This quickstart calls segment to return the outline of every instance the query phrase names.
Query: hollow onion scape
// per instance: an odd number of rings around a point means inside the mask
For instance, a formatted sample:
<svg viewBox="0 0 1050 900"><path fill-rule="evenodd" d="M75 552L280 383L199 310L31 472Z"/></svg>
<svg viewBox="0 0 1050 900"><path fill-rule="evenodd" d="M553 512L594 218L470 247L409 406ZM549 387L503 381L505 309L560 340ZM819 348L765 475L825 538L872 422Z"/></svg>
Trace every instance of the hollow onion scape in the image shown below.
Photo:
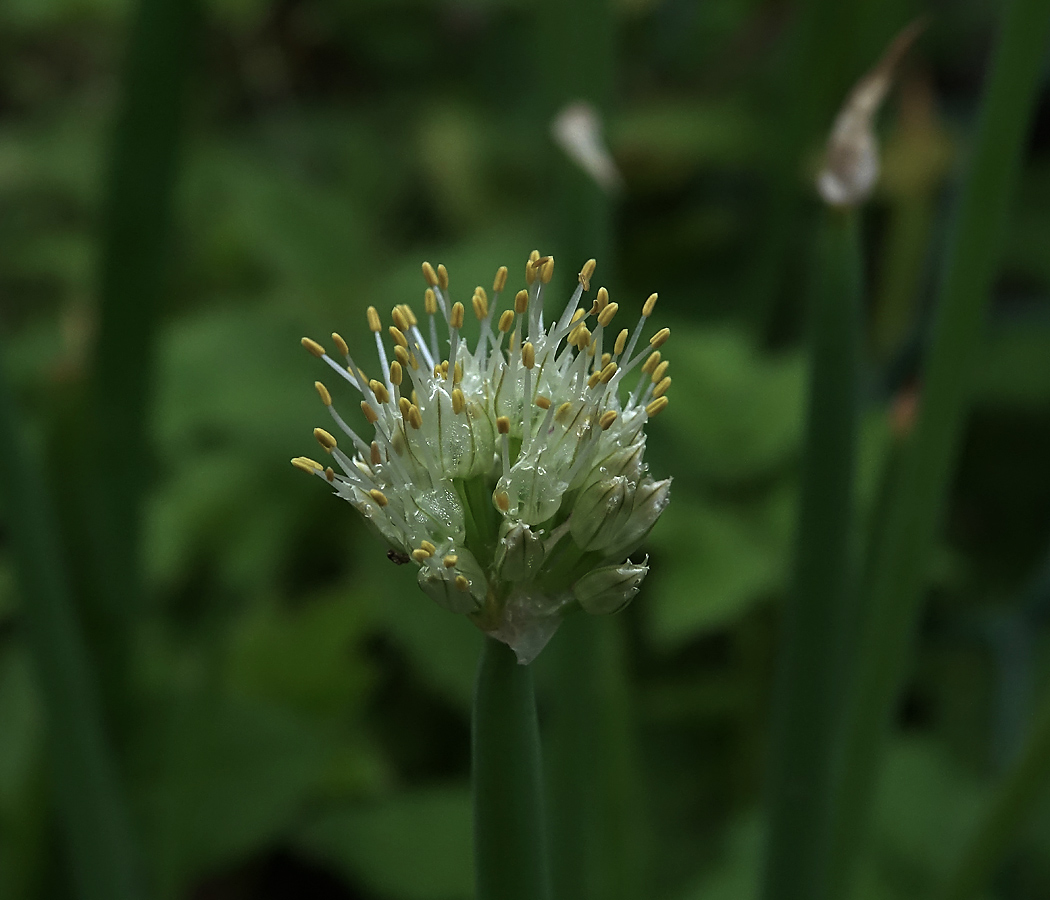
<svg viewBox="0 0 1050 900"><path fill-rule="evenodd" d="M473 349L463 337L465 307L450 300L447 270L424 263L426 332L407 303L394 307L389 331L394 359L390 360L378 311L370 306L366 316L375 340L382 378L371 379L355 364L341 335L331 334L344 363L329 355L318 342L303 337L304 347L327 364L361 395L360 409L375 435L367 442L338 414L326 385L316 381L317 393L353 449L345 453L331 432L315 428L314 436L341 471L300 456L292 464L327 481L338 495L352 504L392 547L390 559L417 565L419 586L444 608L468 616L483 632L511 646L521 664L531 662L551 638L565 614L577 607L594 614L618 612L634 597L648 570L647 563L629 560L668 504L670 480L653 481L643 460L646 422L666 408L671 380L660 351L671 331L664 327L638 348L658 296L651 294L634 329L611 329L618 307L601 287L589 311L580 305L595 270L593 258L579 272L579 284L557 321L544 325L543 294L553 275L554 260L533 251L526 265L527 288L516 293L512 308L496 314L509 272L502 266L494 279L492 304L482 286L471 297L480 332ZM448 339L438 343L438 318L447 326Z"/></svg>

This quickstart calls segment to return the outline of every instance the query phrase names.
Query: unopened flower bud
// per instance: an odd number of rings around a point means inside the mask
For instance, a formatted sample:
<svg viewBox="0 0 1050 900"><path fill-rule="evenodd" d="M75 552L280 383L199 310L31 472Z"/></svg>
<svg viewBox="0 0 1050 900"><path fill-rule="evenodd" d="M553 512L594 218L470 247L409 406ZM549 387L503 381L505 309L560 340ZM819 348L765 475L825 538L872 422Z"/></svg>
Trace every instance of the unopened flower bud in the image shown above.
<svg viewBox="0 0 1050 900"><path fill-rule="evenodd" d="M498 543L495 556L495 566L501 580L513 582L528 580L538 573L544 558L544 549L542 539L534 533L528 525L519 522L512 525Z"/></svg>
<svg viewBox="0 0 1050 900"><path fill-rule="evenodd" d="M590 571L576 582L573 587L573 593L582 608L590 614L609 614L617 612L626 607L637 593L648 571L646 562L636 564L627 559L626 563L604 566Z"/></svg>
<svg viewBox="0 0 1050 900"><path fill-rule="evenodd" d="M618 517L628 496L627 492L628 480L621 476L599 481L582 491L573 509L570 525L570 532L575 543L584 551L597 549L609 540L609 532L618 527Z"/></svg>
<svg viewBox="0 0 1050 900"><path fill-rule="evenodd" d="M657 482L646 477L637 487L633 493L631 510L619 532L607 548L609 556L620 556L632 552L645 539L668 504L671 478Z"/></svg>

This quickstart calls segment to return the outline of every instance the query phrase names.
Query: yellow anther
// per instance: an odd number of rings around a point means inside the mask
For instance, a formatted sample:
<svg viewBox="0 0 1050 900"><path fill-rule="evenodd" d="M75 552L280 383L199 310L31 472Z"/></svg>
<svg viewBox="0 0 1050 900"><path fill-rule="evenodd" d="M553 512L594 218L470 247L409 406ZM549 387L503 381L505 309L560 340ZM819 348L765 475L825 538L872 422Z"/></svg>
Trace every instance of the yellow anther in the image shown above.
<svg viewBox="0 0 1050 900"><path fill-rule="evenodd" d="M425 260L422 264L422 273L428 285L432 288L438 284L438 277L434 270L433 266Z"/></svg>
<svg viewBox="0 0 1050 900"><path fill-rule="evenodd" d="M315 383L315 387L322 401L325 406L332 406L332 399L330 393L323 383L316 381Z"/></svg>
<svg viewBox="0 0 1050 900"><path fill-rule="evenodd" d="M330 452L337 447L337 441L330 433L323 429L319 428L315 428L313 432L314 437L325 450Z"/></svg>
<svg viewBox="0 0 1050 900"><path fill-rule="evenodd" d="M470 582L464 575L459 575L455 577L454 583L457 589L462 592L467 592L470 587Z"/></svg>
<svg viewBox="0 0 1050 900"><path fill-rule="evenodd" d="M612 356L613 355L607 352L602 354L599 366L596 366L600 369L603 368L610 363Z"/></svg>
<svg viewBox="0 0 1050 900"><path fill-rule="evenodd" d="M667 326L656 333L650 340L650 345L655 348L662 346L668 339L670 335L670 329Z"/></svg>
<svg viewBox="0 0 1050 900"><path fill-rule="evenodd" d="M595 297L593 308L593 313L599 313L609 304L609 297L607 289L604 287L600 287Z"/></svg>
<svg viewBox="0 0 1050 900"><path fill-rule="evenodd" d="M456 415L462 413L465 407L465 396L462 390L458 388L454 388L451 395L453 411Z"/></svg>
<svg viewBox="0 0 1050 900"><path fill-rule="evenodd" d="M580 326L576 341L576 345L580 350L587 348L591 342L591 331L585 326Z"/></svg>
<svg viewBox="0 0 1050 900"><path fill-rule="evenodd" d="M446 268L443 264L439 264L437 268L438 284L443 291L447 291L449 283L448 273Z"/></svg>
<svg viewBox="0 0 1050 900"><path fill-rule="evenodd" d="M409 322L410 326L417 325L418 321L410 304L404 303L399 306Z"/></svg>
<svg viewBox="0 0 1050 900"><path fill-rule="evenodd" d="M618 369L618 365L614 362L610 362L600 371L600 382L607 385Z"/></svg>
<svg viewBox="0 0 1050 900"><path fill-rule="evenodd" d="M514 308L516 313L521 314L526 312L528 304L528 292L525 290L521 290L515 295Z"/></svg>
<svg viewBox="0 0 1050 900"><path fill-rule="evenodd" d="M460 361L455 364L453 375L453 384L458 385L462 381L463 375L463 365Z"/></svg>
<svg viewBox="0 0 1050 900"><path fill-rule="evenodd" d="M535 269L533 260L530 258L526 264L526 282L530 287L534 282L538 274ZM537 251L533 251L533 253L537 253Z"/></svg>
<svg viewBox="0 0 1050 900"><path fill-rule="evenodd" d="M529 262L534 264L540 261L541 257L540 252L535 249L530 252L529 258Z"/></svg>
<svg viewBox="0 0 1050 900"><path fill-rule="evenodd" d="M480 321L484 320L488 313L488 308L487 301L479 295L475 294L472 299L472 305L475 316Z"/></svg>
<svg viewBox="0 0 1050 900"><path fill-rule="evenodd" d="M617 337L614 346L614 351L616 355L620 355L623 351L626 345L629 335L628 329L623 329Z"/></svg>
<svg viewBox="0 0 1050 900"><path fill-rule="evenodd" d="M437 302L435 293L432 288L427 288L424 295L425 311L428 315L434 315L437 311Z"/></svg>
<svg viewBox="0 0 1050 900"><path fill-rule="evenodd" d="M498 329L500 332L505 334L509 332L513 326L514 320L514 312L510 310L504 310L500 317L498 324Z"/></svg>
<svg viewBox="0 0 1050 900"><path fill-rule="evenodd" d="M540 277L543 284L549 284L553 276L555 265L554 257L551 256L544 259L541 264L540 271Z"/></svg>
<svg viewBox="0 0 1050 900"><path fill-rule="evenodd" d="M661 353L657 351L650 354L643 364L642 368L642 372L646 374L651 374L659 364L661 359Z"/></svg>
<svg viewBox="0 0 1050 900"><path fill-rule="evenodd" d="M669 361L665 360L656 366L652 374L652 382L655 384L661 381L665 375L669 366Z"/></svg>
<svg viewBox="0 0 1050 900"><path fill-rule="evenodd" d="M381 404L386 404L390 399L390 395L388 390L385 385L381 382L373 380L369 385L377 400Z"/></svg>
<svg viewBox="0 0 1050 900"><path fill-rule="evenodd" d="M608 430L618 417L618 412L615 410L606 410L599 418L599 424L602 430Z"/></svg>
<svg viewBox="0 0 1050 900"><path fill-rule="evenodd" d="M418 406L419 402L417 392L413 389L410 396L412 403Z"/></svg>
<svg viewBox="0 0 1050 900"><path fill-rule="evenodd" d="M666 376L658 383L653 392L653 397L657 399L663 397L671 386L672 380L670 376Z"/></svg>
<svg viewBox="0 0 1050 900"><path fill-rule="evenodd" d="M535 349L532 342L526 342L522 348L522 360L523 364L526 368L531 370L535 365Z"/></svg>
<svg viewBox="0 0 1050 900"><path fill-rule="evenodd" d="M670 399L666 396L662 396L651 401L645 408L646 413L650 418L654 417L667 407Z"/></svg>
<svg viewBox="0 0 1050 900"><path fill-rule="evenodd" d="M378 420L378 416L374 409L370 405L367 401L361 401L361 410L369 424L374 424Z"/></svg>
<svg viewBox="0 0 1050 900"><path fill-rule="evenodd" d="M407 339L403 332L397 326L389 326L388 331L392 339L400 346L407 349L409 346Z"/></svg>
<svg viewBox="0 0 1050 900"><path fill-rule="evenodd" d="M464 307L462 303L457 301L452 308L450 318L450 325L454 328L462 328L464 320Z"/></svg>
<svg viewBox="0 0 1050 900"><path fill-rule="evenodd" d="M382 456L378 442L373 441L370 446L370 461L374 467L382 463Z"/></svg>
<svg viewBox="0 0 1050 900"><path fill-rule="evenodd" d="M416 549L412 551L412 558L417 562L422 563L431 555L422 549Z"/></svg>
<svg viewBox="0 0 1050 900"><path fill-rule="evenodd" d="M643 305L642 314L647 317L651 316L655 307L658 297L658 293L652 293L647 299Z"/></svg>
<svg viewBox="0 0 1050 900"><path fill-rule="evenodd" d="M608 327L612 320L618 310L618 304L614 302L604 307L601 311L598 317L599 324L604 327Z"/></svg>
<svg viewBox="0 0 1050 900"><path fill-rule="evenodd" d="M331 467L327 467L324 471L325 479L330 483L334 482L335 475L334 471Z"/></svg>
<svg viewBox="0 0 1050 900"><path fill-rule="evenodd" d="M582 308L578 308L574 313L570 321L570 324L573 324L584 318L587 313Z"/></svg>
<svg viewBox="0 0 1050 900"><path fill-rule="evenodd" d="M410 355L408 350L400 345L396 345L394 348L395 357L398 363L404 368L410 366Z"/></svg>
<svg viewBox="0 0 1050 900"><path fill-rule="evenodd" d="M500 434L509 434L510 426L510 422L508 416L501 416L496 419L497 429Z"/></svg>
<svg viewBox="0 0 1050 900"><path fill-rule="evenodd" d="M316 357L320 358L325 355L325 350L319 343L307 337L302 337L301 342L303 347Z"/></svg>
<svg viewBox="0 0 1050 900"><path fill-rule="evenodd" d="M588 380L588 387L594 389L592 388L596 387L600 380L601 374L600 372L595 372L591 374Z"/></svg>
<svg viewBox="0 0 1050 900"><path fill-rule="evenodd" d="M543 395L538 395L535 400L535 405L539 407L544 410L548 410L551 406L551 400L547 397Z"/></svg>
<svg viewBox="0 0 1050 900"><path fill-rule="evenodd" d="M348 356L349 354L349 349L344 339L338 333L334 332L331 335L332 339L341 355Z"/></svg>
<svg viewBox="0 0 1050 900"><path fill-rule="evenodd" d="M585 291L589 291L590 287L590 280L593 275L596 268L596 260L592 258L585 263L580 272L578 278L579 282L583 287Z"/></svg>
<svg viewBox="0 0 1050 900"><path fill-rule="evenodd" d="M573 404L570 400L562 403L556 411L555 418L558 421L563 423L573 409Z"/></svg>
<svg viewBox="0 0 1050 900"><path fill-rule="evenodd" d="M407 419L412 405L411 401L406 397L402 396L399 400L399 409L403 418Z"/></svg>
<svg viewBox="0 0 1050 900"><path fill-rule="evenodd" d="M505 266L501 266L497 271L493 284L493 292L498 293L504 290L508 276L508 268Z"/></svg>
<svg viewBox="0 0 1050 900"><path fill-rule="evenodd" d="M414 403L410 408L408 418L409 423L412 428L419 430L422 425L422 417L419 408Z"/></svg>
<svg viewBox="0 0 1050 900"><path fill-rule="evenodd" d="M420 548L422 549L430 555L434 554L436 550L436 546L431 542L427 540L422 540L420 543Z"/></svg>
<svg viewBox="0 0 1050 900"><path fill-rule="evenodd" d="M370 497L381 507L386 507L389 501L384 493L377 489L373 489L368 492Z"/></svg>
<svg viewBox="0 0 1050 900"><path fill-rule="evenodd" d="M395 360L390 366L390 380L393 385L400 386L403 380L403 369L401 363Z"/></svg>
<svg viewBox="0 0 1050 900"><path fill-rule="evenodd" d="M291 460L292 465L301 471L311 474L322 470L322 466L314 460L306 457L298 457Z"/></svg>
<svg viewBox="0 0 1050 900"><path fill-rule="evenodd" d="M369 328L372 332L376 333L380 332L382 327L380 318L375 306L369 306L366 311L366 314Z"/></svg>
<svg viewBox="0 0 1050 900"><path fill-rule="evenodd" d="M394 307L391 312L392 319L395 326L403 332L407 332L411 329L407 318L400 307Z"/></svg>
<svg viewBox="0 0 1050 900"><path fill-rule="evenodd" d="M449 362L447 359L442 361L441 366L441 377L447 378L448 372Z"/></svg>
<svg viewBox="0 0 1050 900"><path fill-rule="evenodd" d="M454 568L458 561L458 555L454 554L448 554L443 559L443 565L447 568Z"/></svg>
<svg viewBox="0 0 1050 900"><path fill-rule="evenodd" d="M498 508L503 512L509 511L510 505L509 495L505 492L500 492L494 493L494 500Z"/></svg>

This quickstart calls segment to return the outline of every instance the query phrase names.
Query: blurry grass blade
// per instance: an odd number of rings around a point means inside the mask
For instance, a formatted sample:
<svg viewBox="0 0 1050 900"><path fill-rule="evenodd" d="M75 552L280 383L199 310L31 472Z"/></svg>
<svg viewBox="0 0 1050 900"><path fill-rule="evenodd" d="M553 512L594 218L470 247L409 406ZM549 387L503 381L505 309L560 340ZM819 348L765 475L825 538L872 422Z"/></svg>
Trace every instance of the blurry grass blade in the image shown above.
<svg viewBox="0 0 1050 900"><path fill-rule="evenodd" d="M550 893L544 829L541 754L531 669L518 664L514 652L507 646L487 636L482 652L476 680L472 726L472 774L476 900L548 900Z"/></svg>
<svg viewBox="0 0 1050 900"><path fill-rule="evenodd" d="M854 475L856 448L861 269L858 212L831 209L826 212L817 255L811 329L811 369L807 434L804 457L793 588L785 613L772 758L769 834L763 895L769 900L817 900L826 896L826 867L830 830L833 745L838 718L843 627L849 590L854 519Z"/></svg>
<svg viewBox="0 0 1050 900"><path fill-rule="evenodd" d="M54 522L38 469L23 450L5 377L0 361L0 455L4 460L0 477L6 524L17 563L22 597L22 611L45 705L57 799L67 840L78 897L82 900L136 900L140 892L129 824L117 781L116 771L104 734L95 689L95 678L74 613L57 541Z"/></svg>
<svg viewBox="0 0 1050 900"><path fill-rule="evenodd" d="M124 72L122 105L115 128L105 204L99 294L99 328L93 376L94 443L99 467L99 505L104 527L99 539L109 628L115 651L105 653L106 660L122 658L121 624L137 591L140 523L139 490L143 478L127 476L129 465L141 470L146 446L147 409L151 388L158 306L164 290L169 251L169 229L182 121L184 86L196 5L192 0L140 0L134 14Z"/></svg>
<svg viewBox="0 0 1050 900"><path fill-rule="evenodd" d="M1009 849L1011 843L1045 795L1045 788L1050 779L1050 692L1048 692L1034 721L1032 731L1019 758L1004 776L972 836L960 856L957 866L951 875L941 896L943 900L967 900L983 896L987 885Z"/></svg>
<svg viewBox="0 0 1050 900"><path fill-rule="evenodd" d="M900 477L885 520L885 534L875 537L878 556L866 597L853 676L849 681L842 782L836 810L833 895L844 897L856 852L865 832L885 736L905 671L922 597L930 551L939 527L968 406L973 364L980 346L983 322L998 258L1007 211L1032 113L1050 25L1050 0L1016 0L1008 4L982 107L973 157L965 181L939 293L937 314L923 373L918 425L902 461Z"/></svg>

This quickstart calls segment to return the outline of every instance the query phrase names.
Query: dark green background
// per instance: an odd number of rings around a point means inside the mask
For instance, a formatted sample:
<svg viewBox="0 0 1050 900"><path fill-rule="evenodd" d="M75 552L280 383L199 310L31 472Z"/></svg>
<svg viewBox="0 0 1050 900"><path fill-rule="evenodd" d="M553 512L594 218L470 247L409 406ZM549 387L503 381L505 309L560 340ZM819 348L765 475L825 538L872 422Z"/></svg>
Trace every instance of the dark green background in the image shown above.
<svg viewBox="0 0 1050 900"><path fill-rule="evenodd" d="M897 30L922 11L932 16L882 120L885 175L863 218L867 323L859 491L865 521L878 511L880 474L903 428L959 170L965 161L1000 4L988 2L704 0L631 0L569 16L557 3L213 0L157 33L187 51L157 54L158 81L134 85L151 120L117 130L133 5L123 0L5 0L0 8L0 331L31 448L46 474L151 888L157 898L351 898L453 900L471 897L468 717L480 633L426 599L349 507L287 465L290 456L318 453L309 429L327 422L310 383L324 370L299 347L299 336L341 332L364 367L375 369L363 310L422 301L421 259L447 264L458 300L506 264L517 287L529 249L556 253L560 294L589 254L626 320L656 290L658 323L671 325L672 406L651 427L648 458L654 477L674 476L673 501L648 543L652 573L636 603L618 619L629 688L622 717L630 737L631 857L648 899L742 900L754 896L779 605L788 581L806 368L801 342L817 206L807 181L837 105ZM913 676L902 700L857 895L875 900L924 898L952 865L992 780L1012 760L1046 679L1050 578L1050 95L1044 83L981 355L971 361L978 392L934 565ZM72 891L48 773L45 722L6 534L0 531L0 898L68 897ZM551 112L582 94L608 110L608 139L626 181L621 195L604 200L561 159L548 137ZM1050 792L987 895L1008 900L1050 897ZM130 525L117 555L133 610L118 629L92 593L96 525L111 516ZM137 150L176 159L169 227L164 228L164 184L134 177ZM542 721L559 686L553 653L536 662ZM99 295L123 291L127 305L100 345ZM97 391L116 399L99 418L81 400ZM120 512L142 494L141 527ZM105 470L92 463L94 443L105 448ZM131 228L111 224L131 208Z"/></svg>

